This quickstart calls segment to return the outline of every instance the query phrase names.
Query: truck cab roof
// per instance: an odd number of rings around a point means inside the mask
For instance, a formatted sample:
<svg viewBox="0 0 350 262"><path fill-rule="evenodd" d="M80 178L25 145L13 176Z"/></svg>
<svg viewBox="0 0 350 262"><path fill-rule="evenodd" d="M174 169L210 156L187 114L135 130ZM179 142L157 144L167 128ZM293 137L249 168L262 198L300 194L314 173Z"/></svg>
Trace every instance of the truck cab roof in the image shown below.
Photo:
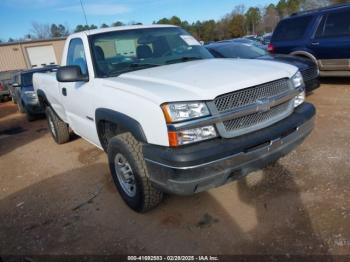
<svg viewBox="0 0 350 262"><path fill-rule="evenodd" d="M70 38L72 38L80 36L82 34L89 35L87 36L94 35L104 33L119 31L128 30L142 29L155 28L161 28L178 27L173 25L167 25L155 24L153 25L133 25L123 26L104 28L96 29L83 31L76 33L70 35Z"/></svg>

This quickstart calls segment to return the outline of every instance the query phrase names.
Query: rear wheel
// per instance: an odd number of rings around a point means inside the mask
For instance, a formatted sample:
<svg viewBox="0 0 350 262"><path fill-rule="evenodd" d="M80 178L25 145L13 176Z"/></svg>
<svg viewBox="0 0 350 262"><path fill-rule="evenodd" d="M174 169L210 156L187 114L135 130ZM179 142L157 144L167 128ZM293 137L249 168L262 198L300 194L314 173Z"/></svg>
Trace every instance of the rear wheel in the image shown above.
<svg viewBox="0 0 350 262"><path fill-rule="evenodd" d="M108 146L108 157L110 170L115 184L119 192L123 199L129 207L138 212L146 212L157 206L162 201L163 193L157 189L153 187L148 177L148 173L145 161L144 160L142 152L142 145L129 133L124 133L111 139Z"/></svg>
<svg viewBox="0 0 350 262"><path fill-rule="evenodd" d="M53 138L57 144L62 144L68 142L70 138L69 128L67 124L60 119L52 109L51 107L46 107L45 111L47 119L50 132L51 133Z"/></svg>

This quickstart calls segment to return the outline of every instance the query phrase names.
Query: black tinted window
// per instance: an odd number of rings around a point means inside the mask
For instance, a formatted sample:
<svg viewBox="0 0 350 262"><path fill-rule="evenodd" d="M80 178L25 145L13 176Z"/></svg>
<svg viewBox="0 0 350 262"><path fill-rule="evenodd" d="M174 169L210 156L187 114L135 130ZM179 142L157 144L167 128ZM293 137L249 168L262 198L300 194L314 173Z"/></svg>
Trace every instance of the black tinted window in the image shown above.
<svg viewBox="0 0 350 262"><path fill-rule="evenodd" d="M76 65L80 67L82 72L84 75L87 74L87 70L86 57L85 55L83 43L81 39L76 38L71 40L69 46L67 58L67 65Z"/></svg>
<svg viewBox="0 0 350 262"><path fill-rule="evenodd" d="M324 16L320 24L316 34L316 37L333 37L346 36L350 36L350 10L347 10L347 11L332 13Z"/></svg>
<svg viewBox="0 0 350 262"><path fill-rule="evenodd" d="M291 19L283 20L279 23L273 35L272 41L280 41L297 40L303 38L304 35L312 19L312 16L303 16L305 17L300 17Z"/></svg>
<svg viewBox="0 0 350 262"><path fill-rule="evenodd" d="M21 77L21 85L22 87L31 86L33 85L32 81L33 75L33 73L24 73L26 74L22 74Z"/></svg>

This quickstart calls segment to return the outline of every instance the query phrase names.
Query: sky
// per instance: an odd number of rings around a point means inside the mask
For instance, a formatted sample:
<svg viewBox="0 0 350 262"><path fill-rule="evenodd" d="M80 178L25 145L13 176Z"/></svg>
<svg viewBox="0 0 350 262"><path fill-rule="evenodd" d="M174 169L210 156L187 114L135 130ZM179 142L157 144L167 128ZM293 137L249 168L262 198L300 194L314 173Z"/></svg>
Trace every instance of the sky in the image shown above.
<svg viewBox="0 0 350 262"><path fill-rule="evenodd" d="M263 7L270 3L276 3L276 0L251 0L247 1L241 0L98 0L82 0L86 11L88 23L99 26L103 23L110 24L116 21L121 21L125 23L133 22L140 22L144 24L149 24L164 17L169 17L176 15L182 19L191 22L199 20L213 19L217 20L233 10L236 5L244 4L246 8L252 6L256 6ZM80 0L0 0L0 39L5 41L10 38L19 38L31 32L31 26L32 22L47 23L51 24L53 23L67 25L71 31L78 24L85 24L84 16L80 4Z"/></svg>

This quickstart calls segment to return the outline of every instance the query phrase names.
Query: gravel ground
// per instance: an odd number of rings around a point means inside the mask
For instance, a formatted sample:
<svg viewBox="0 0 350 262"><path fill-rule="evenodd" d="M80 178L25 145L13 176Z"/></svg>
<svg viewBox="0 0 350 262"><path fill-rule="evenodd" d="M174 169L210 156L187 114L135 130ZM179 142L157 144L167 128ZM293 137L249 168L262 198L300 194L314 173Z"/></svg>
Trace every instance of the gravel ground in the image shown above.
<svg viewBox="0 0 350 262"><path fill-rule="evenodd" d="M315 130L299 148L279 161L275 166L264 169L236 182L190 197L168 196L156 210L142 215L135 213L123 203L115 188L108 170L106 154L78 137L74 136L71 142L60 146L55 144L48 131L45 118L28 123L23 115L17 113L16 106L10 102L0 103L0 254L193 254L350 254L350 170L350 79L334 80L325 79L320 89L307 98L316 105L318 111Z"/></svg>

